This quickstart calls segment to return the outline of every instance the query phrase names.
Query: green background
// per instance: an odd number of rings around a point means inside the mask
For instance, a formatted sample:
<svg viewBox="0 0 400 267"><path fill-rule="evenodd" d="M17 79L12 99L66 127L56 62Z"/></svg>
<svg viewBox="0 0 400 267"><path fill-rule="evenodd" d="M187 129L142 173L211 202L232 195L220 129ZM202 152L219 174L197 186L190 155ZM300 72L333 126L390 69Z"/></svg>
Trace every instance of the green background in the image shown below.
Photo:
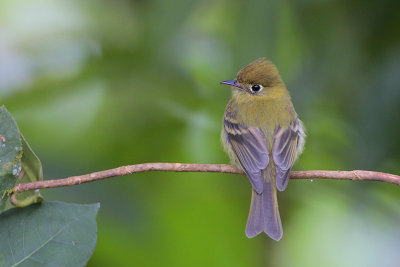
<svg viewBox="0 0 400 267"><path fill-rule="evenodd" d="M234 78L238 70L258 57L266 57L276 64L290 92L297 111L306 126L308 135L305 152L295 166L296 170L326 169L331 170L361 169L400 173L400 41L400 15L396 1L301 0L297 1L213 1L161 0L143 1L1 0L0 5L0 99L17 121L20 129L43 163L45 179L62 178L134 163L164 162L229 163L219 142L223 111L230 95L229 88L219 85L220 81ZM250 199L250 184L242 175L156 172L116 178L69 188L42 190L45 199L82 203L102 202L98 217L98 242L89 266L396 266L400 260L400 192L398 186L376 182L362 182L314 180L292 181L286 191L278 195L284 230L283 239L278 243L263 235L248 240L244 233Z"/></svg>

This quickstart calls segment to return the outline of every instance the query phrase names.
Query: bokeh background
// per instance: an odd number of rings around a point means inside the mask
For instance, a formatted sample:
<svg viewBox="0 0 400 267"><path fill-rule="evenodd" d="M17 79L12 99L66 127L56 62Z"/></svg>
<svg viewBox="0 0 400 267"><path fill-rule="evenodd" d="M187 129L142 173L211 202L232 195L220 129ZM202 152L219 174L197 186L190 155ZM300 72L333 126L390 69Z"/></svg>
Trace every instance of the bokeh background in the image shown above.
<svg viewBox="0 0 400 267"><path fill-rule="evenodd" d="M151 0L147 1L1 0L0 5L0 98L16 119L21 130L43 162L45 179L60 178L136 163L163 162L229 163L219 141L222 114L230 95L229 87L219 86L220 81L233 78L241 67L259 57L266 57L276 64L291 93L297 111L307 127L308 137L304 153L294 168L298 170L326 169L331 170L367 169L400 174L400 15L396 1L375 0L227 1ZM400 191L398 186L376 182L362 182L310 180L292 181L286 191L278 195L284 230L284 238L278 243L263 235L248 240L244 233L250 199L250 184L244 176L221 174L162 173L158 172L116 178L69 188L42 190L46 199L82 203L101 202L98 218L98 244L88 266L398 266L400 259Z"/></svg>

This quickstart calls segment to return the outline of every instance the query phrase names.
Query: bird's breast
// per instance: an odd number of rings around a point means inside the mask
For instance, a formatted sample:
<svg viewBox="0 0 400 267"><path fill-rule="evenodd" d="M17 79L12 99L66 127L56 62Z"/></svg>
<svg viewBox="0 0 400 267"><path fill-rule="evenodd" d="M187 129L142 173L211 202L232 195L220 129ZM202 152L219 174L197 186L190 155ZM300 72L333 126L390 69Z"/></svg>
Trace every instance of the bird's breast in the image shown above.
<svg viewBox="0 0 400 267"><path fill-rule="evenodd" d="M237 109L236 116L237 121L244 124L248 126L253 126L261 128L265 132L274 132L275 128L279 125L280 127L285 128L289 126L296 116L296 114L290 101L286 101L285 99L265 99L267 100L252 101L240 103L237 103L236 108Z"/></svg>

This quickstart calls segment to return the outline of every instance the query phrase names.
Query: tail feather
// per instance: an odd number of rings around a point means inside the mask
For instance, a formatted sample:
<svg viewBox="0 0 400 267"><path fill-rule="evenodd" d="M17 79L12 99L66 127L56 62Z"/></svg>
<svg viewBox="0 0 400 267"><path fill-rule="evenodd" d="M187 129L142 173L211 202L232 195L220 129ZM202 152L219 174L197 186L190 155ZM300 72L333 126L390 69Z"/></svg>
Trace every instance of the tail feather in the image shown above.
<svg viewBox="0 0 400 267"><path fill-rule="evenodd" d="M271 169L269 165L266 170L263 172L264 176L263 192L259 194L252 189L252 197L249 215L246 228L246 233L247 237L251 238L255 236L264 231L268 236L277 241L279 241L282 237L283 233L280 216L278 208L277 195L275 183L274 174Z"/></svg>

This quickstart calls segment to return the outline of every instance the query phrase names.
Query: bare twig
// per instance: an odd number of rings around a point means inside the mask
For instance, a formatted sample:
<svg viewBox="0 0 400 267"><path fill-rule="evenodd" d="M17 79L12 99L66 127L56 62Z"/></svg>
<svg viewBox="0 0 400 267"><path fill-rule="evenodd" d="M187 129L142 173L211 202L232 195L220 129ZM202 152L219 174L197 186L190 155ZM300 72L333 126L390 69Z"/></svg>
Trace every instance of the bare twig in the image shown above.
<svg viewBox="0 0 400 267"><path fill-rule="evenodd" d="M122 176L136 173L152 171L188 172L210 172L221 173L244 174L242 171L231 165L219 164L194 164L172 163L145 163L142 164L123 166L116 168L78 176L74 176L62 179L54 180L49 180L18 184L14 188L14 192L18 193L26 191L47 188L51 188L77 185L118 176ZM386 173L360 170L348 171L335 171L314 170L310 171L297 171L291 172L290 179L315 179L319 178L324 179L351 180L365 180L386 182L400 185L400 176Z"/></svg>

